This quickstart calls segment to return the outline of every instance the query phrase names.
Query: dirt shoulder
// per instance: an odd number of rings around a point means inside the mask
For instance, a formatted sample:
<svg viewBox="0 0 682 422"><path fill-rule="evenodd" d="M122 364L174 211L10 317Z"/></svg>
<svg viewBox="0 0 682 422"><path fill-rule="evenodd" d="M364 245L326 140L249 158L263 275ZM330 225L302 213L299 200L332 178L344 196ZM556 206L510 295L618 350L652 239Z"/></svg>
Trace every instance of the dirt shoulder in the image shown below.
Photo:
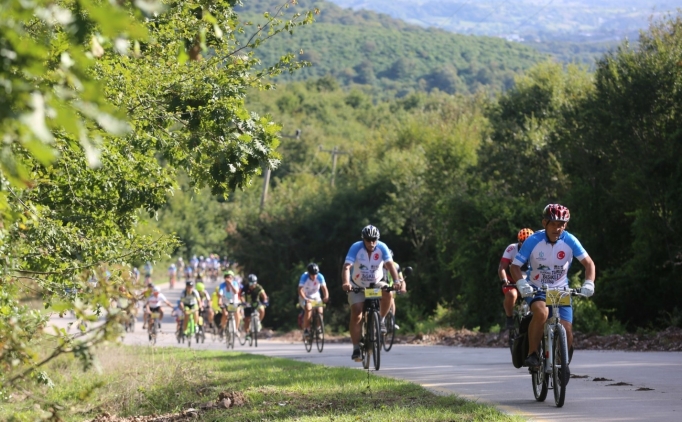
<svg viewBox="0 0 682 422"><path fill-rule="evenodd" d="M574 332L574 345L575 349L594 350L656 351L682 351L682 328L670 327L663 331L654 333L611 335L604 336L585 334L578 332ZM495 333L484 333L476 332L465 329L441 329L429 334L419 334L397 335L395 340L396 344L423 344L468 347L507 347L507 332ZM302 333L299 329L285 333L279 333L268 330L263 333L272 340L287 342L300 342L302 338ZM350 343L349 336L327 335L324 342L337 343Z"/></svg>

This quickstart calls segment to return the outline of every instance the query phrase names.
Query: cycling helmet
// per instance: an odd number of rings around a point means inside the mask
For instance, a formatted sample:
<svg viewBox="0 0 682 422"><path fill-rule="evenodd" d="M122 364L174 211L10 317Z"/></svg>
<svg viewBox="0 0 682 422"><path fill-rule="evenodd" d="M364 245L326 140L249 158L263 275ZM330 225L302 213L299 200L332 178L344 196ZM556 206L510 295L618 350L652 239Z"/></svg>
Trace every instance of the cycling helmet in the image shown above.
<svg viewBox="0 0 682 422"><path fill-rule="evenodd" d="M196 288L198 292L202 292L205 291L205 286L203 282L197 282L196 287Z"/></svg>
<svg viewBox="0 0 682 422"><path fill-rule="evenodd" d="M318 265L314 263L310 263L307 267L307 272L312 275L314 274L318 274L319 273L319 269Z"/></svg>
<svg viewBox="0 0 682 422"><path fill-rule="evenodd" d="M518 232L517 239L518 237L518 242L522 242L524 241L534 233L534 231L529 228L523 228Z"/></svg>
<svg viewBox="0 0 682 422"><path fill-rule="evenodd" d="M234 276L234 272L232 270L228 270L223 273L224 278L225 277L230 276Z"/></svg>
<svg viewBox="0 0 682 422"><path fill-rule="evenodd" d="M570 218L570 213L568 208L559 204L548 204L543 211L543 219L551 221L555 221L568 222Z"/></svg>
<svg viewBox="0 0 682 422"><path fill-rule="evenodd" d="M248 278L248 283L251 284L256 284L257 282L257 276L253 274L249 274L247 278Z"/></svg>
<svg viewBox="0 0 682 422"><path fill-rule="evenodd" d="M153 292L160 292L160 288L158 286L154 286L152 289Z"/></svg>
<svg viewBox="0 0 682 422"><path fill-rule="evenodd" d="M380 234L378 228L372 225L366 225L362 230L361 235L362 239L371 240L378 240L380 236Z"/></svg>
<svg viewBox="0 0 682 422"><path fill-rule="evenodd" d="M186 286L194 286L194 282L191 280L187 280L186 282Z"/></svg>

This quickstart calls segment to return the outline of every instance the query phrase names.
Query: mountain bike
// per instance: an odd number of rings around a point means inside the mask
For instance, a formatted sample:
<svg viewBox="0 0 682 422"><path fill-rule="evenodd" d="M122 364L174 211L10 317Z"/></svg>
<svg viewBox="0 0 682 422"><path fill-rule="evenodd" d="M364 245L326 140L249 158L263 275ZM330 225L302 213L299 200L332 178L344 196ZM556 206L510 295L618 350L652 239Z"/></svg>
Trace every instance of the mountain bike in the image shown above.
<svg viewBox="0 0 682 422"><path fill-rule="evenodd" d="M157 339L160 314L157 310L156 312L151 312L149 316L149 320L147 328L148 333L148 337L150 344L155 345Z"/></svg>
<svg viewBox="0 0 682 422"><path fill-rule="evenodd" d="M241 336L237 328L236 324L235 313L238 312L238 308L241 304L237 305L233 304L228 304L226 308L227 310L228 318L227 323L225 327L225 331L226 345L228 349L234 349L235 339L239 340L240 344L245 344L242 341Z"/></svg>
<svg viewBox="0 0 682 422"><path fill-rule="evenodd" d="M389 352L392 348L394 341L396 332L398 328L395 318L395 298L391 303L389 310L384 320L386 329L386 333L382 335L382 344L384 351ZM413 273L413 269L408 266L402 272L405 279ZM397 294L401 294L401 291L397 291Z"/></svg>
<svg viewBox="0 0 682 422"><path fill-rule="evenodd" d="M257 347L258 340L257 342L258 333L261 331L258 308L261 305L268 307L268 304L264 302L255 302L251 304L251 318L249 330L244 341L248 341L250 347L252 346Z"/></svg>
<svg viewBox="0 0 682 422"><path fill-rule="evenodd" d="M550 289L544 283L541 288L535 291L534 296L543 291L546 295L546 305L552 307L551 315L544 324L544 332L538 352L540 359L540 367L528 369L531 376L534 395L537 401L545 401L549 389L553 390L556 407L562 407L565 400L566 386L570 378L569 361L569 355L565 328L561 325L558 307L571 305L571 296L585 296L580 293L580 289Z"/></svg>
<svg viewBox="0 0 682 422"><path fill-rule="evenodd" d="M351 291L357 293L364 291L365 297L361 321L362 332L360 344L360 348L362 355L363 369L369 369L371 360L373 362L375 370L379 370L380 366L380 354L382 347L382 339L380 325L381 318L379 311L380 307L379 303L382 296L382 290L393 291L392 287L387 286L386 283L379 282L371 284L369 288L352 288Z"/></svg>
<svg viewBox="0 0 682 422"><path fill-rule="evenodd" d="M322 300L309 300L312 308L312 322L307 335L304 333L303 339L305 348L307 352L311 352L313 343L315 341L318 352L322 353L324 346L324 340L325 336L323 316L321 312L325 305Z"/></svg>
<svg viewBox="0 0 682 422"><path fill-rule="evenodd" d="M194 310L185 309L185 318L188 318L187 326L185 331L179 330L178 343L183 342L186 340L188 344L188 347L191 347L192 338L197 334L197 328L196 323L194 317Z"/></svg>

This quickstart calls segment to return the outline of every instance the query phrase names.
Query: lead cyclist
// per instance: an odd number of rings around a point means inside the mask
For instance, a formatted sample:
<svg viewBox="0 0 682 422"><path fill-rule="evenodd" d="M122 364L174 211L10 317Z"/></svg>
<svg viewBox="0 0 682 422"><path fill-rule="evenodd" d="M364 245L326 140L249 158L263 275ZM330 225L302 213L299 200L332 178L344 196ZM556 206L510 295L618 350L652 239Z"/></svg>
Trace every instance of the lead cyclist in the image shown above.
<svg viewBox="0 0 682 422"><path fill-rule="evenodd" d="M544 325L549 316L550 307L546 307L546 299L544 291L533 296L533 291L545 284L552 289L568 287L567 274L574 256L585 268L585 278L580 292L587 297L594 295L595 265L577 238L565 230L570 217L569 209L559 204L548 204L543 211L542 225L544 229L533 234L525 242L515 257L511 266L511 274L516 280L516 287L521 295L528 303L533 314L528 331L529 335L529 353L524 362L527 367L536 368L541 364L537 351L542 338ZM572 327L573 313L572 306L561 306L558 311L566 333L569 352L569 361L572 354L572 344L573 338ZM528 261L531 268L528 280L523 278L521 268Z"/></svg>

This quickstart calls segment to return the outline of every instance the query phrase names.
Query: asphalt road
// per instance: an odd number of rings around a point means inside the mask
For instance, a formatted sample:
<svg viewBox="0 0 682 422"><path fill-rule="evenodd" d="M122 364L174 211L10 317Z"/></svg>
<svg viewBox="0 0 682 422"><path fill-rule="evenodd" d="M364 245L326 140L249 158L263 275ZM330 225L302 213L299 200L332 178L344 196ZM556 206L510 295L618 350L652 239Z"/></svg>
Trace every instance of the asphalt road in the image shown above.
<svg viewBox="0 0 682 422"><path fill-rule="evenodd" d="M409 345L395 345L391 351L381 353L381 369L375 374L409 380L441 393L453 393L471 399L493 404L503 411L523 416L535 421L682 421L682 352L637 352L576 350L571 365L571 375L585 378L572 378L567 387L565 406L556 409L551 390L546 401L541 403L534 400L529 373L524 369L514 369L507 349ZM314 346L312 352L306 353L302 342L288 343L278 341L260 340L257 348L237 345L235 351L288 358L330 366L342 366L362 369L360 364L350 360L351 346L347 344L326 344L322 353L318 353ZM170 346L187 347L187 345L178 345L173 333L175 323L165 316L163 329L156 346ZM139 318L135 332L125 335L124 344L148 346L146 333L141 330ZM226 350L225 343L206 338L206 343L191 346L198 349ZM174 304L178 290L166 293ZM60 326L69 320L62 319Z"/></svg>

